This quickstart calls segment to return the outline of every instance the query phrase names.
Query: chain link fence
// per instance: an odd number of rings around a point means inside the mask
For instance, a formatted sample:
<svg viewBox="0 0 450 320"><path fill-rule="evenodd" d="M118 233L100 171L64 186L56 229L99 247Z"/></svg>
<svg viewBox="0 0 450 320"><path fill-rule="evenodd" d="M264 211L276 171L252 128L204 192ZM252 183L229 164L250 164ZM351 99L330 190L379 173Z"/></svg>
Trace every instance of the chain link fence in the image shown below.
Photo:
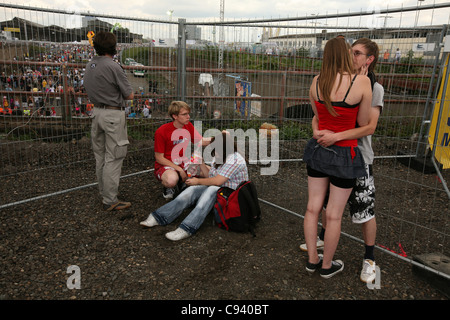
<svg viewBox="0 0 450 320"><path fill-rule="evenodd" d="M131 146L123 168L124 178L150 172L153 167L153 134L160 125L169 121L166 109L172 100L184 100L192 107L191 118L204 132L210 129L242 129L251 143L250 129L257 131L266 123L279 129L278 152L269 165L278 167L276 175L258 175L260 200L279 209L302 217L307 201L306 171L301 160L305 143L312 135L311 125L312 111L309 105L308 91L313 77L319 72L324 45L328 39L342 34L350 44L361 36L371 38L379 44L380 54L375 72L385 91L384 106L373 142L376 159L374 169L377 191L378 248L414 263L413 257L430 251L449 256L449 173L435 157L435 150L440 146L448 153L448 136L430 143L429 137L435 137L432 120L439 104L444 105L449 102L441 92L448 80L447 62L443 44L450 32L447 25L435 24L434 20L449 4L424 5L420 7L383 10L376 8L363 12L245 21L205 21L189 22L184 19L174 20L171 11L166 21L77 12L76 8L56 10L1 4L0 90L2 95L2 114L0 118L0 177L2 182L0 209L95 185L94 157L90 145L90 117L93 106L88 99L83 86L84 66L95 53L90 43L94 34L102 30L115 32L119 43L116 59L123 67L135 91L135 99L128 102L126 113ZM343 234L361 241L361 234L358 227L343 219ZM447 119L450 115L441 113L439 119Z"/></svg>

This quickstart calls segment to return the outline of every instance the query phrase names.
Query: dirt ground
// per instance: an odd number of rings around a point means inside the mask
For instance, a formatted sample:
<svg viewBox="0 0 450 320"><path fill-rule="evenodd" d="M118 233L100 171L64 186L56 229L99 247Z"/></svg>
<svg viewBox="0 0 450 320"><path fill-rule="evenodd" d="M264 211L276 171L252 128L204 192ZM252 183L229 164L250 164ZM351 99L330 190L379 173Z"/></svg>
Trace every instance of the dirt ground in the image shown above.
<svg viewBox="0 0 450 320"><path fill-rule="evenodd" d="M303 240L303 220L299 217L261 201L262 218L256 230L256 236L225 231L215 226L210 215L195 236L179 242L168 241L163 234L175 229L184 215L169 226L162 226L149 229L138 225L151 211L164 204L161 187L154 178L151 171L125 177L121 180L120 197L132 203L132 207L122 212L111 213L103 211L95 182L93 164L71 160L70 165L35 173L5 176L1 195L3 204L27 198L27 189L34 194L45 194L85 185L72 191L0 209L1 232L0 251L1 268L0 281L0 299L9 301L26 300L118 300L172 301L176 307L169 311L177 314L191 302L244 301L272 303L272 310L284 309L285 305L278 302L338 300L384 301L389 300L449 300L445 295L413 272L411 264L381 250L374 251L381 270L380 287L371 289L359 280L364 245L347 236L342 235L335 257L344 260L345 270L327 281L316 274L310 276L305 270L306 254L298 249ZM257 185L260 198L302 214L306 207L304 185L306 176L302 165L287 162L281 165L277 176L261 176L259 167L250 164L250 177ZM31 157L44 163L53 157L61 157L70 151L54 150L58 144L43 144ZM148 161L137 153L128 154L123 174L148 170ZM378 166L379 184L401 189L404 181L392 179L384 181L385 177L391 176L392 163ZM71 266L79 268L80 289L75 288L67 281L74 273ZM448 209L448 199L434 197L430 200ZM392 223L386 217L380 216L379 225ZM18 161L23 166L31 165L31 159ZM395 199L391 199L391 210L395 210ZM425 178L417 173L417 179L436 179L432 177ZM346 216L342 224L351 225ZM90 148L81 148L90 156ZM21 151L21 157L26 158L27 152ZM392 192L386 187L385 193ZM387 205L380 202L380 207Z"/></svg>

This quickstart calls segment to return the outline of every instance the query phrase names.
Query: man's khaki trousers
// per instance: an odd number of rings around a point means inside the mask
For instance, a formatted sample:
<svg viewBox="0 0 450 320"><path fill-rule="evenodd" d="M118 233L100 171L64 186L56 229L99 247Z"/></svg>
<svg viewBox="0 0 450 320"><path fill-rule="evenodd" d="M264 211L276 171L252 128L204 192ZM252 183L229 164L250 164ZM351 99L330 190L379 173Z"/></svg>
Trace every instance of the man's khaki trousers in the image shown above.
<svg viewBox="0 0 450 320"><path fill-rule="evenodd" d="M115 110L98 108L94 108L91 133L92 146L96 161L96 172L100 193L103 199L103 204L112 205L118 201L118 193L119 183L123 161L127 153L127 147L129 143L128 139L126 123L125 112L121 110Z"/></svg>

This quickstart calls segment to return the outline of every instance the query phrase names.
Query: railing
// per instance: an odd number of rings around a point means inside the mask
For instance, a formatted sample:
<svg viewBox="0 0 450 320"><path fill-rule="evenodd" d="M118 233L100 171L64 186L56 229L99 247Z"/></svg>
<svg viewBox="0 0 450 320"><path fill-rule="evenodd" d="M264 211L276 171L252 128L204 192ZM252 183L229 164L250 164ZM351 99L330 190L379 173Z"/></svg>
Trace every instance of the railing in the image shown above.
<svg viewBox="0 0 450 320"><path fill-rule="evenodd" d="M302 216L307 201L306 176L301 159L304 144L311 133L308 91L312 78L319 72L321 60L313 49L322 48L327 38L326 33L319 36L313 28L302 23L375 15L369 12L294 18L215 23L206 22L188 23L183 19L177 22L120 17L100 14L96 16L108 26L98 23L91 26L110 30L116 20L130 25L129 30L114 30L123 39L133 36L137 42L120 43L119 59L137 94L130 106L128 124L131 146L124 167L124 178L149 173L153 165L152 138L157 127L168 120L166 113L168 104L175 99L185 100L193 107L192 120L203 122L203 127L257 129L264 122L274 123L280 129L280 156L278 160L283 165L278 174L270 177L260 177L259 193L262 202L281 210ZM74 82L74 75L81 74L93 50L88 43L58 42L20 39L4 41L1 48L0 69L6 76L30 74L33 86L29 89L2 79L0 92L7 100L13 114L0 116L0 176L2 183L0 210L7 210L14 206L62 194L71 194L96 184L93 172L94 159L89 141L90 129L89 102L79 78ZM378 78L385 88L385 104L373 142L376 157L375 176L377 187L376 209L380 224L377 248L391 252L401 243L408 257L432 251L449 254L448 198L444 186L449 177L447 170L431 168L431 175L427 170L425 143L432 111L442 79L442 57L439 39L436 49L412 61L406 55L412 45L423 40L412 36L407 43L398 44L404 53L401 62L380 62L377 69ZM288 35L301 30L316 41L311 48L280 48L280 54L259 53L251 40L257 31L270 43L270 38L262 30L282 28ZM59 15L70 16L70 12L3 4L5 11L11 10L9 20L2 22L2 28L11 20L38 36L45 32L27 22L12 19L17 15L38 20L37 11L48 15L47 22L58 25ZM216 27L224 29L227 41L197 41L195 45L186 40L186 27L197 25L204 34L216 35ZM411 8L380 10L377 14L405 15L432 9L447 8L449 3ZM179 40L169 47L154 46L152 40L167 41L174 38L171 26L178 26ZM343 224L343 234L359 239L361 233L346 220ZM279 199L278 194L293 190L298 194L295 201L287 202ZM45 69L51 73L53 89L41 86ZM152 107L152 118L143 118L139 111L145 103ZM351 28L352 35L372 31L365 24ZM445 36L448 32L446 26L433 26L431 33ZM235 91L237 84L251 86L251 91L244 95ZM124 65L126 57L145 62L143 66ZM39 188L29 187L29 181L46 180L60 183L40 183ZM201 74L209 74L211 82L199 83ZM322 25L320 29L344 32L341 28ZM392 30L373 30L378 36L391 34ZM133 70L145 70L145 77L134 77ZM399 73L399 67L414 68L415 72ZM85 29L80 28L76 33L86 42ZM398 32L407 35L407 27L399 26ZM285 168L291 170L297 175L285 175ZM413 161L418 161L420 170L414 169ZM413 31L427 29L414 25ZM148 35L148 43L140 33ZM388 48L380 48L380 56ZM136 110L136 117L129 116ZM297 38L305 39L305 33ZM15 109L15 97L19 101Z"/></svg>

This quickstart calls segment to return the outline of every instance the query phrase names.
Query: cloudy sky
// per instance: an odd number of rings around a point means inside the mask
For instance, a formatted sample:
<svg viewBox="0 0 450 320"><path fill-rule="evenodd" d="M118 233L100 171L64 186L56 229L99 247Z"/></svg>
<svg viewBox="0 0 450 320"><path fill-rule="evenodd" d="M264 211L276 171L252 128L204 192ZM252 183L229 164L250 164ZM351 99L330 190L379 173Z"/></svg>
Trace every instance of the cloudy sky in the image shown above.
<svg viewBox="0 0 450 320"><path fill-rule="evenodd" d="M89 11L104 14L108 14L156 19L168 19L167 10L173 10L173 19L185 18L189 21L212 19L219 19L220 5L220 0L129 0L97 0L93 1L87 0L76 0L72 1L62 0L1 0L2 3L10 3L47 8L70 9L77 11ZM352 0L319 0L315 1L297 0L224 0L224 14L225 20L242 19L269 18L304 16L315 14L340 13L393 8L410 7L419 5L429 5L449 2L449 0L391 0L387 1L381 0L358 1ZM444 15L444 23L448 23L450 9L446 9ZM435 16L438 12L434 12Z"/></svg>
<svg viewBox="0 0 450 320"><path fill-rule="evenodd" d="M168 10L173 10L172 17L173 22L183 17L187 22L208 21L219 21L220 9L220 0L118 0L51 0L0 0L1 3L8 3L42 8L67 10L73 12L87 12L125 17L161 20L169 20ZM450 0L426 0L422 1L414 0L370 0L366 1L344 0L319 0L313 1L297 0L224 0L224 21L232 21L294 17L312 17L316 15L343 14L348 13L385 10L446 3L450 3ZM363 16L350 19L346 18L331 19L326 21L314 22L317 27L340 25L348 26L348 25L364 27L371 26L382 27L385 22L387 27L412 27L416 25L433 25L450 23L450 7L445 9L421 11L418 15L414 12L407 12L388 15L376 14L371 17ZM17 10L11 9L4 9L0 8L0 18L6 20L16 15ZM43 19L42 24L53 24L50 20L46 23L42 14L38 12L33 12L23 17L28 20ZM312 25L313 21L301 22ZM151 32L155 33L156 24ZM77 22L73 18L70 23ZM56 25L62 25L57 20ZM141 33L150 33L145 31ZM286 32L285 28L282 32Z"/></svg>

